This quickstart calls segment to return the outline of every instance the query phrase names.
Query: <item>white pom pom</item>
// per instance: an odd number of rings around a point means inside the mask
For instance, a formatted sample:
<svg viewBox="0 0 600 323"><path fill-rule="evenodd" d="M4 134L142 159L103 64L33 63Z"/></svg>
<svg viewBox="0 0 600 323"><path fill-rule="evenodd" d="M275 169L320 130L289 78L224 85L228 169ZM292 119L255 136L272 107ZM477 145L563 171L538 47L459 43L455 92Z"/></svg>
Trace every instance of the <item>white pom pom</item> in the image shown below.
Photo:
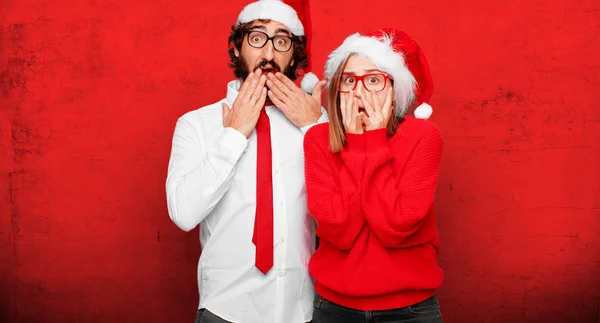
<svg viewBox="0 0 600 323"><path fill-rule="evenodd" d="M314 73L310 72L304 75L302 80L301 83L301 89L306 92L310 94L312 94L313 90L315 86L319 81L318 77L314 74Z"/></svg>
<svg viewBox="0 0 600 323"><path fill-rule="evenodd" d="M432 108L429 104L425 103L420 104L415 110L414 114L416 118L421 119L428 119L432 114Z"/></svg>

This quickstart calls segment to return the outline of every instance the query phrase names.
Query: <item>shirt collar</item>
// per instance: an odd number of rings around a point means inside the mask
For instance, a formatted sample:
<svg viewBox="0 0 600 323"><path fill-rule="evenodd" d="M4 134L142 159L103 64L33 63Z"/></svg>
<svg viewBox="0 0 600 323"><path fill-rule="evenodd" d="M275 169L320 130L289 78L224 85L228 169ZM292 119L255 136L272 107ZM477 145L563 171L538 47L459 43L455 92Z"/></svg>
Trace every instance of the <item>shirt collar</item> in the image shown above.
<svg viewBox="0 0 600 323"><path fill-rule="evenodd" d="M230 108L232 105L239 93L238 91L241 85L241 80L238 79L230 81L227 85L227 89L226 102Z"/></svg>

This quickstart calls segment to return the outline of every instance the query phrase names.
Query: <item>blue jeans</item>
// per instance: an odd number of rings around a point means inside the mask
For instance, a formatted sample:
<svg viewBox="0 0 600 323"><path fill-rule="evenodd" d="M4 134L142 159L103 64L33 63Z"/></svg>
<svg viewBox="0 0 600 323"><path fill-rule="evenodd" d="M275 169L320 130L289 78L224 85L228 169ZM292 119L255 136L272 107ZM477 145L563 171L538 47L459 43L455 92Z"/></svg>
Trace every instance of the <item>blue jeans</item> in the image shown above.
<svg viewBox="0 0 600 323"><path fill-rule="evenodd" d="M388 310L366 311L352 309L338 305L326 300L318 294L315 295L313 317L312 323L443 323L438 301L435 295L426 300L416 304L402 308Z"/></svg>

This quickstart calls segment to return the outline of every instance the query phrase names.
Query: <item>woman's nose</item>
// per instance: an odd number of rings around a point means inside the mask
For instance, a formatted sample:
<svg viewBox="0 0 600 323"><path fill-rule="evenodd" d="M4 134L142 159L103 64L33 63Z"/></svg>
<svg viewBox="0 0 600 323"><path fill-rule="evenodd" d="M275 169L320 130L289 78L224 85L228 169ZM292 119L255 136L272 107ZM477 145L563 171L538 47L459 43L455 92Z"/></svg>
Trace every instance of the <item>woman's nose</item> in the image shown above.
<svg viewBox="0 0 600 323"><path fill-rule="evenodd" d="M362 81L359 81L358 84L356 84L355 96L359 98L360 98L365 90L364 85Z"/></svg>

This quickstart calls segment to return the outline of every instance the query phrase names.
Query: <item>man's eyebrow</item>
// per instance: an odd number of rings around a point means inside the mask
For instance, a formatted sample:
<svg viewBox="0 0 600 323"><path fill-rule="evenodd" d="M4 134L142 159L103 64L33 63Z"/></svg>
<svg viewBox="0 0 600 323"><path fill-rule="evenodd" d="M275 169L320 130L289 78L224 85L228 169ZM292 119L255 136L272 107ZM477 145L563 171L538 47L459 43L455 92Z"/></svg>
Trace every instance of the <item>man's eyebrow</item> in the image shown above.
<svg viewBox="0 0 600 323"><path fill-rule="evenodd" d="M286 35L291 36L291 33L286 29L282 28L278 28L275 33L277 34L281 33L285 33Z"/></svg>
<svg viewBox="0 0 600 323"><path fill-rule="evenodd" d="M275 34L280 34L282 33L287 35L288 36L292 36L291 32L286 29L282 28L278 28L275 32ZM257 24L259 25L252 26L249 30L253 30L257 29L262 31L266 33L267 29L264 25Z"/></svg>

